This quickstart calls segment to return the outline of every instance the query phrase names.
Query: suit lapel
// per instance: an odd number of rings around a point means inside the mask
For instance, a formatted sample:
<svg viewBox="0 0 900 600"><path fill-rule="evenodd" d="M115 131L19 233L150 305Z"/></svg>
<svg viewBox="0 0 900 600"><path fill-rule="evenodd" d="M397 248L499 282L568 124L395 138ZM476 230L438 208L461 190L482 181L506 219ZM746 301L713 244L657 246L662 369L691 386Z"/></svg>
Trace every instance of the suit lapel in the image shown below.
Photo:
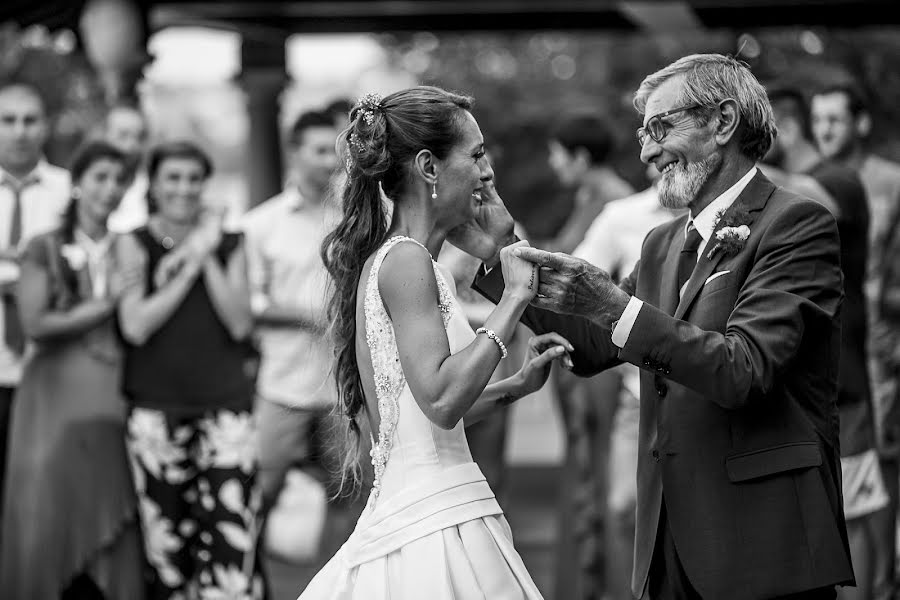
<svg viewBox="0 0 900 600"><path fill-rule="evenodd" d="M684 241L683 231L687 216L678 220L671 238L662 271L660 287L660 309L670 315L674 314L678 303L677 275L679 258Z"/></svg>
<svg viewBox="0 0 900 600"><path fill-rule="evenodd" d="M707 256L716 244L715 233L720 227L721 221L727 220L731 215L743 208L750 214L749 225L752 234L752 226L758 212L763 209L768 199L776 188L759 170L731 206L726 211L722 218L713 229L713 236L703 249L699 261L685 287L685 291L677 305L674 315L675 319L682 319L699 293L707 279L725 255L723 251L718 251L711 259Z"/></svg>

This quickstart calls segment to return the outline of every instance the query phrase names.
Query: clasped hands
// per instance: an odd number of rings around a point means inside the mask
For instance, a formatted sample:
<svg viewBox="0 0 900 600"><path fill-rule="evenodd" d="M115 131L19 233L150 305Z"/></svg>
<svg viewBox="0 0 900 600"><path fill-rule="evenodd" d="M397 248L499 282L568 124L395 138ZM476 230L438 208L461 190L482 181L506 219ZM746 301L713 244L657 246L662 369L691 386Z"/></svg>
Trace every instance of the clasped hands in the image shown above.
<svg viewBox="0 0 900 600"><path fill-rule="evenodd" d="M217 207L206 209L200 223L188 236L185 240L171 251L164 255L158 264L153 276L156 287L160 287L172 279L186 268L193 274L199 272L202 267L203 262L213 255L220 244L223 232L224 211Z"/></svg>
<svg viewBox="0 0 900 600"><path fill-rule="evenodd" d="M533 306L559 313L581 316L609 329L613 322L619 319L630 299L630 295L618 287L605 271L583 260L562 253L545 251L522 244L513 249L514 255L540 267L537 292L530 302ZM482 190L482 202L476 207L473 219L449 232L447 240L458 248L482 260L486 267L493 268L498 262L501 249L515 242L514 223L496 189L493 180L485 183Z"/></svg>

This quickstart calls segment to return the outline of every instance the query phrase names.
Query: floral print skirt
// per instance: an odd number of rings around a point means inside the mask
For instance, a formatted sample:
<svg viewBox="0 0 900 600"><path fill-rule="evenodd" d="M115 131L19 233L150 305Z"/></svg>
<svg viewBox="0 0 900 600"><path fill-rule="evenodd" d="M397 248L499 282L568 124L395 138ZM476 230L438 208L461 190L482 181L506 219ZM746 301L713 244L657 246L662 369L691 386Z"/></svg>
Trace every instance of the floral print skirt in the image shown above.
<svg viewBox="0 0 900 600"><path fill-rule="evenodd" d="M262 600L266 594L258 553L260 493L255 483L256 467L256 431L250 411L215 410L193 417L175 416L159 410L136 407L130 411L127 426L127 445L139 507L147 559L151 568L151 579L148 590L150 599L185 600L196 598L232 598L246 600Z"/></svg>

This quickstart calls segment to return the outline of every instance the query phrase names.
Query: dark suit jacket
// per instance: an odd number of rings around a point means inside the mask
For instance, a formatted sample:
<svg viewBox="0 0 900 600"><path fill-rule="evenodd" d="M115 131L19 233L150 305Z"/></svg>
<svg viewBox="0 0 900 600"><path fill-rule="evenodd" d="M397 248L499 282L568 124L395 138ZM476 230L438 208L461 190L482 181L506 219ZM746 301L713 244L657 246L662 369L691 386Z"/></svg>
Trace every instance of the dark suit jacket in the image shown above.
<svg viewBox="0 0 900 600"><path fill-rule="evenodd" d="M853 581L841 496L837 410L836 406L842 291L838 235L834 218L823 206L778 187L758 172L729 210L732 215L741 208L749 212L751 233L743 249L728 257L721 251L709 257L715 238L704 249L680 302L676 288L676 266L687 215L654 229L644 241L640 262L621 286L644 302L624 349L611 343L610 332L584 319L528 308L522 320L536 332L557 331L573 342L575 371L588 376L624 360L642 368L635 562L632 587L638 598L644 593L664 496L678 555L691 582L704 599L762 599ZM486 297L497 300L502 292L502 276L496 268L474 284ZM715 271L729 272L704 284Z"/></svg>

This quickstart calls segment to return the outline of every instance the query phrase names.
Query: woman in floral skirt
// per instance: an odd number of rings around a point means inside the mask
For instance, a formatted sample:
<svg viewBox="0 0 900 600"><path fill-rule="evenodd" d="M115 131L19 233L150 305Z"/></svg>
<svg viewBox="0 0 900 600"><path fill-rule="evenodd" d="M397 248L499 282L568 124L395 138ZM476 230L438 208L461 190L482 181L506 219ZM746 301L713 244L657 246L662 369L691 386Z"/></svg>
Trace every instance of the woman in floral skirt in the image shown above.
<svg viewBox="0 0 900 600"><path fill-rule="evenodd" d="M251 379L244 370L246 343L252 325L243 245L240 235L222 232L222 217L202 207L201 195L213 166L203 150L187 142L172 142L152 148L148 160L150 218L147 225L122 238L117 248L121 263L142 269L142 283L124 294L119 306L119 324L127 346L123 385L130 407L126 436L151 572L150 599L217 598L260 599L266 594L257 554L259 494L254 483L256 468Z"/></svg>

